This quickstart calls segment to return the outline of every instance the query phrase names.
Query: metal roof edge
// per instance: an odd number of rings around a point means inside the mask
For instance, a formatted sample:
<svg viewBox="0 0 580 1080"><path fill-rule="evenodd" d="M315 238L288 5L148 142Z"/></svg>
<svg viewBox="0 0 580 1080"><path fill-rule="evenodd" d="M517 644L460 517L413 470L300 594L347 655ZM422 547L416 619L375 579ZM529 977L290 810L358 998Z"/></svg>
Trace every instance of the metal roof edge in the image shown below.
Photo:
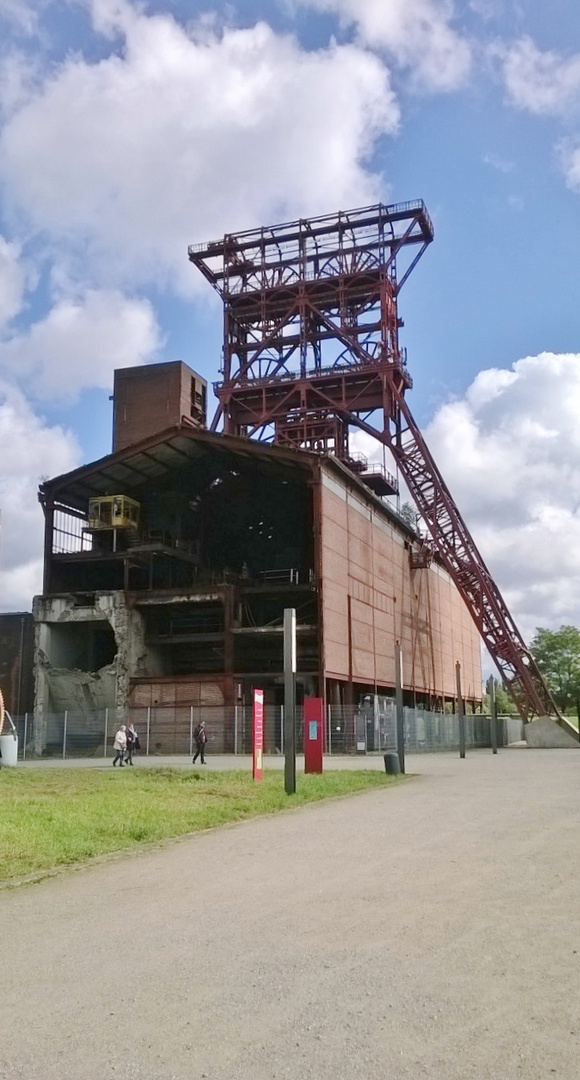
<svg viewBox="0 0 580 1080"><path fill-rule="evenodd" d="M169 443L177 437L183 437L210 445L225 445L233 451L237 450L273 459L305 469L311 469L318 455L305 451L263 443L244 437L209 431L204 428L198 428L188 423L182 423L170 427L129 446L43 482L39 486L39 497L49 496L79 480L89 479L91 475L118 463L129 462L131 458L156 447Z"/></svg>

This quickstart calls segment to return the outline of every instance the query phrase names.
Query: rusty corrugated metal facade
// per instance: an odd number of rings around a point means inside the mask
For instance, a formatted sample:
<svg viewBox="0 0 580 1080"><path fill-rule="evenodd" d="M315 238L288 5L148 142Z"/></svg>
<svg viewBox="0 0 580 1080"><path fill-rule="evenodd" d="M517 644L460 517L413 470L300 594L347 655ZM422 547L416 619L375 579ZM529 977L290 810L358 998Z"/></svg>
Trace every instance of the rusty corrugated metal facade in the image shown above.
<svg viewBox="0 0 580 1080"><path fill-rule="evenodd" d="M412 569L412 553L417 544L374 499L366 497L361 487L353 487L323 468L321 472L321 516L320 547L322 634L325 678L368 688L391 688L395 686L395 643L399 641L403 652L405 689L433 702L455 696L455 662L461 662L465 698L475 702L481 698L481 640L463 601L446 571L435 562L420 569Z"/></svg>

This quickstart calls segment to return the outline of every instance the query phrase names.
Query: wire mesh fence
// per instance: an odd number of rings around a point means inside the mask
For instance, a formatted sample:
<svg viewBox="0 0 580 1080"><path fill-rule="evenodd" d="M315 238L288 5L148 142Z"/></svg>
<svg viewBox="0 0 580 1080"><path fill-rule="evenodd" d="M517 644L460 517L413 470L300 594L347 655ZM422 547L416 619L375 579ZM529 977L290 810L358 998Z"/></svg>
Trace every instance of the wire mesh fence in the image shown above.
<svg viewBox="0 0 580 1080"><path fill-rule="evenodd" d="M252 752L252 706L165 706L127 709L122 722L134 724L139 738L140 754L145 756L192 755L195 750L195 730L201 721L205 722L208 754L248 755ZM18 734L18 757L23 760L36 757L55 758L108 758L114 755L113 742L120 720L115 709L91 712L67 712L49 714L39 721L31 714L13 718ZM376 699L367 707L351 708L328 706L325 722L325 752L329 754L380 754L397 750L397 719L394 699ZM405 708L403 712L404 747L407 753L453 751L459 749L459 720L457 715ZM284 746L284 709L280 706L266 706L264 710L264 753L282 754ZM465 718L466 745L468 749L490 747L492 743L491 716L469 713ZM522 721L516 717L499 717L497 727L497 745L504 746L524 739ZM303 744L303 712L299 706L296 713L296 744L299 752Z"/></svg>

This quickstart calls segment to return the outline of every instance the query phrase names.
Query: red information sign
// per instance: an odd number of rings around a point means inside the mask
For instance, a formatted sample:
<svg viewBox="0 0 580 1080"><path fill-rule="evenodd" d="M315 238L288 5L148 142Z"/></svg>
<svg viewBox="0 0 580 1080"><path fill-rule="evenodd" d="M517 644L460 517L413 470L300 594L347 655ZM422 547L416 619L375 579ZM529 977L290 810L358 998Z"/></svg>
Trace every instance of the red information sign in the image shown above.
<svg viewBox="0 0 580 1080"><path fill-rule="evenodd" d="M253 778L261 781L263 774L264 724L264 692L260 689L255 689L253 696Z"/></svg>
<svg viewBox="0 0 580 1080"><path fill-rule="evenodd" d="M323 773L324 727L324 705L323 698L305 697L303 705L304 729L305 773Z"/></svg>

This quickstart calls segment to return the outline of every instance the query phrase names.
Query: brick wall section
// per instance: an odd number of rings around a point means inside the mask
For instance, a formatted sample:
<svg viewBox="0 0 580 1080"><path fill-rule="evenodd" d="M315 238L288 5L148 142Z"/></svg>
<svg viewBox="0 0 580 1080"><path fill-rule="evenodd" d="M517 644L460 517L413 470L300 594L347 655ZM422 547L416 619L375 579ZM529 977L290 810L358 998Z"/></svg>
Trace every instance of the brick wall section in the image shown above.
<svg viewBox="0 0 580 1080"><path fill-rule="evenodd" d="M150 754L188 753L191 731L191 709L193 705L194 723L205 720L208 739L208 753L232 753L234 744L233 721L233 709L224 706L224 691L219 680L162 677L135 679L132 683L129 701L129 714L136 726L144 751L148 708L150 724Z"/></svg>
<svg viewBox="0 0 580 1080"><path fill-rule="evenodd" d="M192 378L198 393L206 395L206 381L184 363L177 361L173 362L116 370L114 379L113 452L123 449L147 437L180 423L183 415L198 421L200 417L192 417Z"/></svg>
<svg viewBox="0 0 580 1080"><path fill-rule="evenodd" d="M33 656L34 652L34 625L32 613L0 613L0 684L8 711L14 716L32 711L34 702Z"/></svg>
<svg viewBox="0 0 580 1080"><path fill-rule="evenodd" d="M461 662L463 695L468 699L481 699L481 646L478 632L464 603L447 573L434 563L430 569L411 570L406 536L370 498L366 501L363 494L350 489L329 471L324 471L322 486L321 562L323 619L326 677L347 679L349 670L348 597L350 601L352 663L352 682L389 687L395 686L395 643L398 639L402 645L405 688L436 695L455 696L455 661Z"/></svg>

